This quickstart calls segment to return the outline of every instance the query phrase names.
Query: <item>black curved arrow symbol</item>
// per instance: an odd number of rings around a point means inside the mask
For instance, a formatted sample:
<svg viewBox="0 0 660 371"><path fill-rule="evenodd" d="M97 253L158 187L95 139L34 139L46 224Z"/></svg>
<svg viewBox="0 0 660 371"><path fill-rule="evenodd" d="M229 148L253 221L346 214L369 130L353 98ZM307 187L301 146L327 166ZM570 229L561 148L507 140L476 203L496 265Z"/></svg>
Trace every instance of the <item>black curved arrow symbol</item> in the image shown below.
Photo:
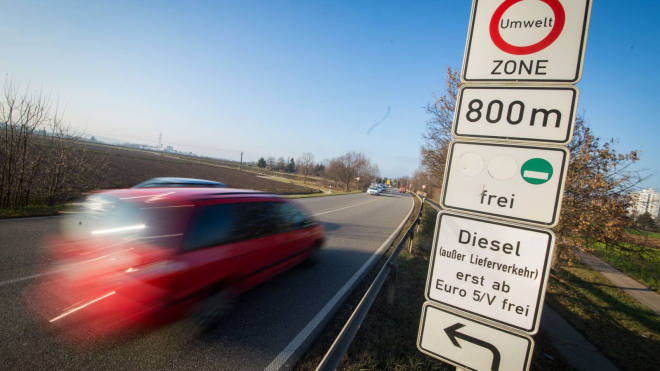
<svg viewBox="0 0 660 371"><path fill-rule="evenodd" d="M490 350L493 355L493 359L491 367L492 371L499 371L500 360L501 356L498 350L494 345L456 331L465 326L466 325L459 323L455 324L444 329L444 330L454 346L461 348L460 344L458 343L457 338L467 341Z"/></svg>

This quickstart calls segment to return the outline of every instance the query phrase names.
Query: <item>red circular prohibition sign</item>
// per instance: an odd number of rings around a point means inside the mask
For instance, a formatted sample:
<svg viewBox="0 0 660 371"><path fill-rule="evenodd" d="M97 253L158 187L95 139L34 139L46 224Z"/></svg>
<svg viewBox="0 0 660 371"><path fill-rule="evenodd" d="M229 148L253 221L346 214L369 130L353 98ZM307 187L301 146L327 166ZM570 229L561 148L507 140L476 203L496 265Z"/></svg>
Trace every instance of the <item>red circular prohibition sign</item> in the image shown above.
<svg viewBox="0 0 660 371"><path fill-rule="evenodd" d="M559 0L541 0L551 8L555 17L555 23L549 34L542 40L535 44L527 46L517 46L507 43L502 37L499 30L499 24L503 15L510 7L523 0L506 0L497 8L491 20L489 29L491 38L495 45L501 50L510 54L519 55L526 55L538 52L544 49L550 45L558 38L562 31L565 23L565 14L564 9Z"/></svg>

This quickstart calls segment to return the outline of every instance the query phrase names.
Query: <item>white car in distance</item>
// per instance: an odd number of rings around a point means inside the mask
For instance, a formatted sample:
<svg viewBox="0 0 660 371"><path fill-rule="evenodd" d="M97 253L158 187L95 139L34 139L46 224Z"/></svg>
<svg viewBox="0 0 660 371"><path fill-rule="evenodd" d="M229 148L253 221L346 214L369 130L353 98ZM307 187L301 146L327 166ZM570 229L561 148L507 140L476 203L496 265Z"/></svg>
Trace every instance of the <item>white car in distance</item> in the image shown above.
<svg viewBox="0 0 660 371"><path fill-rule="evenodd" d="M374 195L379 195L381 193L381 189L377 187L369 187L367 191L367 194Z"/></svg>

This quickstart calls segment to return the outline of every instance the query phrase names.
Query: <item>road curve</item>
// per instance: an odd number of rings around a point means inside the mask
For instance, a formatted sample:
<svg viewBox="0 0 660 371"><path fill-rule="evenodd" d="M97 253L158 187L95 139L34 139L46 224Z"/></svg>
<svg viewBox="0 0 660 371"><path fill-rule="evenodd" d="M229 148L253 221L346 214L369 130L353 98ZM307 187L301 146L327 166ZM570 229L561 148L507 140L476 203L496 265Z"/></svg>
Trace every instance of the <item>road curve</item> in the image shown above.
<svg viewBox="0 0 660 371"><path fill-rule="evenodd" d="M402 222L412 209L413 201L408 194L387 193L378 197L364 194L303 199L298 201L325 224L328 240L320 256L320 262L313 267L299 266L265 283L242 295L236 308L219 328L202 338L191 338L189 324L183 321L164 328L140 338L116 345L85 352L77 351L64 346L38 328L26 312L22 293L38 278L35 263L39 257L41 241L45 235L57 230L59 217L21 219L0 221L0 353L3 369L14 370L38 369L97 370L137 369L142 370L283 370L292 368L307 347L320 332L337 307L352 290L365 270L365 265Z"/></svg>

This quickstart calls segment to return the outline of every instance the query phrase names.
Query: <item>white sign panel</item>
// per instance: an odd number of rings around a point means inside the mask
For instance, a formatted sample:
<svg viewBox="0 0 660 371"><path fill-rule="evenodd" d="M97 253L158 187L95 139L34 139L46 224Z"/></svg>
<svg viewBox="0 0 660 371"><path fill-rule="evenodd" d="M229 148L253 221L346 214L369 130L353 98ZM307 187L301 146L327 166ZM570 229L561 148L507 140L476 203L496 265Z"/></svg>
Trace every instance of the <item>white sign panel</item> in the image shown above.
<svg viewBox="0 0 660 371"><path fill-rule="evenodd" d="M492 81L525 81L575 84L580 80L584 56L591 5L591 0L474 0L462 72L462 78L465 82Z"/></svg>
<svg viewBox="0 0 660 371"><path fill-rule="evenodd" d="M532 339L527 336L508 331L477 322L467 317L448 310L435 307L426 302L423 308L417 344L420 351L457 367L473 370L512 371L519 371L529 370L534 343Z"/></svg>
<svg viewBox="0 0 660 371"><path fill-rule="evenodd" d="M550 231L486 220L466 215L440 212L437 219L436 232L428 275L425 295L428 300L470 313L498 324L509 326L516 330L534 334L538 331L554 243L554 234Z"/></svg>
<svg viewBox="0 0 660 371"><path fill-rule="evenodd" d="M569 157L568 149L561 147L538 147L522 145L491 143L479 143L454 141L450 145L440 206L447 209L498 217L506 219L549 227L555 226L558 220Z"/></svg>
<svg viewBox="0 0 660 371"><path fill-rule="evenodd" d="M460 139L476 139L519 140L545 142L559 144L567 144L572 138L578 95L578 90L573 86L557 87L511 86L481 86L465 85L460 88L456 108L452 130L453 136Z"/></svg>

